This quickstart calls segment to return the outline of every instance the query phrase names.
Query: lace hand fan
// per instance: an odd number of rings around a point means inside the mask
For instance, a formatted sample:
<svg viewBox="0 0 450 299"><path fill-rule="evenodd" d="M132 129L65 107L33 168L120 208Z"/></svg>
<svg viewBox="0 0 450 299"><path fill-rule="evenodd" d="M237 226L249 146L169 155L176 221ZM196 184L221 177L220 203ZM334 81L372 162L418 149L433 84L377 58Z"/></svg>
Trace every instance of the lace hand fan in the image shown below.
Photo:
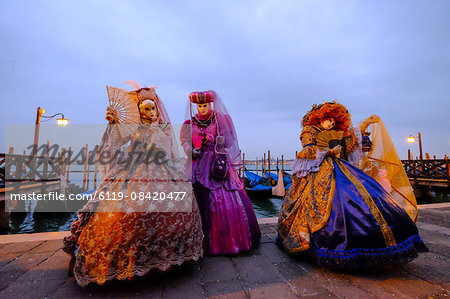
<svg viewBox="0 0 450 299"><path fill-rule="evenodd" d="M336 146L336 145L340 145L342 142L344 132L342 131L330 130L324 130L320 132L319 132L316 138L316 143L319 148L332 148Z"/></svg>
<svg viewBox="0 0 450 299"><path fill-rule="evenodd" d="M118 125L118 130L122 138L126 138L135 132L138 127L140 123L140 114L136 102L133 97L129 95L127 91L123 89L114 87L106 86L109 100L109 104L108 109L112 111L117 116L116 120Z"/></svg>

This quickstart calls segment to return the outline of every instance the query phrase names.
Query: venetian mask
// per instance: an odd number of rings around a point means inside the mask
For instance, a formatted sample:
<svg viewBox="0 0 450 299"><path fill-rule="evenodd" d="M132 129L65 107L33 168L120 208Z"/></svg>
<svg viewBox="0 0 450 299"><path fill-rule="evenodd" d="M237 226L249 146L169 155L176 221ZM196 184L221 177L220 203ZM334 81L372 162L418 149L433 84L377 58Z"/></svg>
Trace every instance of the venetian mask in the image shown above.
<svg viewBox="0 0 450 299"><path fill-rule="evenodd" d="M334 128L335 124L335 120L333 118L329 118L327 119L323 119L325 120L321 121L320 126L325 130L330 130Z"/></svg>
<svg viewBox="0 0 450 299"><path fill-rule="evenodd" d="M156 105L154 101L149 99L146 99L142 101L139 106L140 112L142 117L148 120L151 120L151 122L154 122L158 120L158 113Z"/></svg>
<svg viewBox="0 0 450 299"><path fill-rule="evenodd" d="M197 104L197 109L199 114L202 115L206 115L210 110L210 103L201 103Z"/></svg>

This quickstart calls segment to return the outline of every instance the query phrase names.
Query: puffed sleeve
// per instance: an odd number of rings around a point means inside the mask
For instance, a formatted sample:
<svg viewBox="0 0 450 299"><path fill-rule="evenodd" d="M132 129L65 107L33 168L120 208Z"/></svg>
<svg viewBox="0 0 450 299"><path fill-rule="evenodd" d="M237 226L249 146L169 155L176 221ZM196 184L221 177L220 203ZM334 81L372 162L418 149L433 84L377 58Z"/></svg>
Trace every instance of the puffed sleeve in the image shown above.
<svg viewBox="0 0 450 299"><path fill-rule="evenodd" d="M317 149L316 142L317 129L311 126L305 126L301 132L300 139L303 147L302 151L299 152L297 156L298 159L307 159L312 160L316 159L316 153Z"/></svg>
<svg viewBox="0 0 450 299"><path fill-rule="evenodd" d="M192 151L192 147L191 122L190 120L186 120L183 124L181 128L180 134L180 138L181 144L186 154L190 154Z"/></svg>
<svg viewBox="0 0 450 299"><path fill-rule="evenodd" d="M307 126L303 128L300 138L303 148L301 152L297 156L292 166L293 174L296 174L299 178L304 177L311 172L319 172L321 164L325 158L328 151L328 149L320 149L316 144L316 137L319 130L311 126Z"/></svg>
<svg viewBox="0 0 450 299"><path fill-rule="evenodd" d="M348 162L356 166L358 165L360 161L362 161L363 157L362 146L362 137L360 128L358 126L354 128L349 130L345 135L345 156L347 156L347 158Z"/></svg>

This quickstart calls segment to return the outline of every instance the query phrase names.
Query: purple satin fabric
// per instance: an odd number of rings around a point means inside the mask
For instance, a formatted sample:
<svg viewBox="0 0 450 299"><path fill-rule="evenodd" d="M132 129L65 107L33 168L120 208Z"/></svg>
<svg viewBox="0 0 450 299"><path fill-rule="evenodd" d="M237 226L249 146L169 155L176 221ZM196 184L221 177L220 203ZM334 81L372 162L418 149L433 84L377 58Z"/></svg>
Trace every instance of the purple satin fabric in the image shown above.
<svg viewBox="0 0 450 299"><path fill-rule="evenodd" d="M209 250L211 254L223 254L221 253L234 254L243 251L249 250L251 247L251 237L247 215L238 191L228 191L223 188L219 188L210 192L210 200L211 198L210 209L211 226L210 237Z"/></svg>
<svg viewBox="0 0 450 299"><path fill-rule="evenodd" d="M192 160L192 181L195 194L200 210L202 218L202 225L204 234L205 252L212 254L235 254L241 251L246 251L258 245L260 241L261 235L258 223L251 203L247 195L244 190L244 185L236 170L230 162L232 160L227 153L229 174L225 180L216 180L211 175L211 167L215 158L215 142L208 141L202 148L202 153L200 157ZM189 131L192 135L193 139L208 134L217 137L217 127L215 121L206 127L201 127L193 124L191 130L182 130L181 140L184 147L189 148L192 144L188 140L187 136L182 136ZM230 144L235 142L235 136L231 136L225 135L225 147ZM185 124L189 124L189 120Z"/></svg>
<svg viewBox="0 0 450 299"><path fill-rule="evenodd" d="M215 157L214 142L208 142L202 149L202 154L200 158L192 160L192 183L198 182L207 189L214 190L223 186L227 190L240 190L244 188L243 182L239 177L236 171L232 171L232 166L229 164L229 176L224 180L216 180L211 177L210 173L212 164ZM215 137L217 136L215 121L206 128L202 128L195 125L192 126L191 131L192 137L197 136L201 136L205 134L210 134ZM227 142L227 136L225 136L225 142ZM229 135L228 138L232 138Z"/></svg>
<svg viewBox="0 0 450 299"><path fill-rule="evenodd" d="M211 191L196 182L193 186L197 202L199 206L202 219L202 225L204 234L205 252L212 254L235 254L241 251L245 251L255 247L259 244L261 236L260 229L251 203L247 195L244 190L237 190L229 191L222 187Z"/></svg>
<svg viewBox="0 0 450 299"><path fill-rule="evenodd" d="M387 246L380 227L366 202L360 192L341 170L335 161L334 170L336 185L335 193L333 199L331 212L328 220L323 228L311 234L310 245L310 251L317 264L341 268L352 268L408 262L417 257L417 252L428 251L418 233L417 227L408 215L383 188L378 182L347 162L340 160L341 165L347 168L364 187L367 191L376 207L389 227L395 240L395 245Z"/></svg>

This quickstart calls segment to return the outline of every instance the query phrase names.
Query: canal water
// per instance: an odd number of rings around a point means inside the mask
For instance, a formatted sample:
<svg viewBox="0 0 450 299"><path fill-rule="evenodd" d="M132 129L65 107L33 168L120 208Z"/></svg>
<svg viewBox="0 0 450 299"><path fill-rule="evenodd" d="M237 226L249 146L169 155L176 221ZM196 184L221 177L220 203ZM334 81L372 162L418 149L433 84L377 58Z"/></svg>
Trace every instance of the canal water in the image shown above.
<svg viewBox="0 0 450 299"><path fill-rule="evenodd" d="M62 231L69 230L72 221L76 220L77 216L75 212L71 213L13 213L10 216L10 229L9 234L17 234L28 233L43 232ZM257 218L274 217L278 216L281 206L282 198L258 198L256 199L251 199Z"/></svg>
<svg viewBox="0 0 450 299"><path fill-rule="evenodd" d="M37 213L30 212L26 213L10 213L10 231L5 233L13 234L17 234L41 232L64 231L69 230L72 222L78 218L76 212L68 213L43 213L41 212ZM282 199L280 198L250 198L256 215L259 218L274 217L278 216L281 207ZM75 166L70 175L70 181L80 186L83 184L83 169L78 169ZM247 170L256 171L255 165L246 165ZM91 176L89 189L93 189L93 172L91 172ZM259 166L259 174L261 174L261 166Z"/></svg>
<svg viewBox="0 0 450 299"><path fill-rule="evenodd" d="M71 213L12 213L10 216L10 231L5 233L16 234L41 232L62 231L69 230L72 221L76 220L77 216L75 212ZM282 200L281 198L262 198L256 197L250 199L252 203L255 213L258 218L277 217L281 208ZM431 192L430 202L446 202L450 201L450 195L447 190L440 192ZM79 185L82 185L82 171L71 174L71 181L75 182ZM255 165L246 165L247 170L255 171ZM289 173L289 164L286 170ZM261 174L261 170L259 168L259 174ZM91 182L91 189L93 189Z"/></svg>

